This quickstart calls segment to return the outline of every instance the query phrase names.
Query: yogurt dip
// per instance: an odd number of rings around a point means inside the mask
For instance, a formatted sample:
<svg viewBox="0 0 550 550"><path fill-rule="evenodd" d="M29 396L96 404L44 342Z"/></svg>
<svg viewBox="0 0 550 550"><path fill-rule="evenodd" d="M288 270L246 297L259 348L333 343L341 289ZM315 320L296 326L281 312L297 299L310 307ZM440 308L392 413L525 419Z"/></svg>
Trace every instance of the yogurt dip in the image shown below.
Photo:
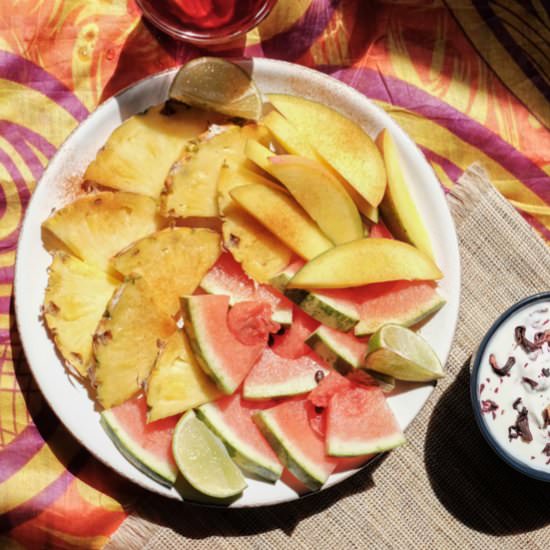
<svg viewBox="0 0 550 550"><path fill-rule="evenodd" d="M476 400L474 399L478 421L485 426L492 444L500 448L508 458L512 457L512 466L516 460L528 467L550 475L550 296L546 295L540 300L528 299L523 307L521 305L492 330L478 355L477 375L475 381Z"/></svg>

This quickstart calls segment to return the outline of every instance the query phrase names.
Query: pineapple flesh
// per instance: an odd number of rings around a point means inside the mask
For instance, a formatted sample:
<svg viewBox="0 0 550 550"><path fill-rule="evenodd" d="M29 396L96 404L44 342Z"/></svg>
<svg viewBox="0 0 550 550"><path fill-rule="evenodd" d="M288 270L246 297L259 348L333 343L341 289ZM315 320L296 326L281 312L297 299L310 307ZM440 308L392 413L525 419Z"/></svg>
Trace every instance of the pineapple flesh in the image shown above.
<svg viewBox="0 0 550 550"><path fill-rule="evenodd" d="M155 362L159 350L176 329L175 323L171 317L158 309L150 294L150 287L143 278L128 279L121 285L112 298L94 336L93 342L94 368L92 378L96 386L98 402L106 409L122 403L141 390L143 383L148 377Z"/></svg>
<svg viewBox="0 0 550 550"><path fill-rule="evenodd" d="M84 175L84 179L105 187L142 194L158 199L171 166L180 156L186 142L205 131L213 115L205 111L194 109L172 101L149 108L146 112L131 117L115 130L89 166Z"/></svg>
<svg viewBox="0 0 550 550"><path fill-rule="evenodd" d="M168 314L174 316L179 312L179 297L193 293L206 273L219 257L221 250L219 234L209 229L201 228L177 227L162 230L140 240L114 257L112 261L113 267L124 276L140 276L149 284L151 295L159 308Z"/></svg>
<svg viewBox="0 0 550 550"><path fill-rule="evenodd" d="M68 365L74 368L82 377L86 377L92 353L92 339L107 304L120 282L104 272L86 264L80 260L64 252L59 251L53 254L53 260L49 270L49 277L44 302L44 318L59 351Z"/></svg>
<svg viewBox="0 0 550 550"><path fill-rule="evenodd" d="M221 128L221 132L213 135L209 132L198 140L189 143L182 159L174 164L167 178L165 189L161 197L161 214L166 217L203 217L210 218L219 216L217 200L217 179L223 165L240 166L250 166L251 164L244 154L246 140L258 134L264 135L265 129L255 125L250 125L243 127L228 125Z"/></svg>
<svg viewBox="0 0 550 550"><path fill-rule="evenodd" d="M253 183L262 183L266 185L276 185L263 177L244 168L223 167L218 182L218 205L223 217L222 231L225 248L231 252L236 261L240 262L244 271L251 277L261 283L266 283L288 265L292 256L292 251L257 221L231 198L230 191L236 187Z"/></svg>
<svg viewBox="0 0 550 550"><path fill-rule="evenodd" d="M166 343L166 346L159 355L149 378L146 391L149 410L147 420L151 422L180 413L216 399L222 395L221 391L196 362L185 334L181 331L176 331Z"/></svg>
<svg viewBox="0 0 550 550"><path fill-rule="evenodd" d="M159 229L159 221L155 202L150 198L136 194L120 192L101 192L84 196L57 211L43 223L43 228L64 244L74 255L100 269L108 270L110 258L119 251L135 241Z"/></svg>

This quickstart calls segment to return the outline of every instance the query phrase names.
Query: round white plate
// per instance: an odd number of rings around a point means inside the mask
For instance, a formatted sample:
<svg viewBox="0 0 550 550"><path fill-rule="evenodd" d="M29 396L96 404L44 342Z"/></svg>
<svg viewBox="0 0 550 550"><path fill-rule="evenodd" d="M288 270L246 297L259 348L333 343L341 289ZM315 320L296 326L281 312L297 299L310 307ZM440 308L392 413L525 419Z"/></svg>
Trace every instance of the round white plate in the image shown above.
<svg viewBox="0 0 550 550"><path fill-rule="evenodd" d="M142 80L104 103L73 132L52 159L34 193L26 213L19 241L15 275L15 290L17 323L26 356L41 391L59 418L78 440L101 461L130 480L149 490L176 499L181 498L177 492L163 487L140 472L121 455L100 425L98 413L84 388L69 377L42 322L41 307L47 282L47 269L51 260L41 241L41 224L52 212L72 199L71 189L77 188L80 176L112 132L122 121L154 104L164 101L175 70L170 70ZM431 344L444 363L448 356L457 320L460 283L459 253L454 225L438 181L423 155L399 126L382 110L357 91L322 73L296 65L270 59L255 59L241 62L242 66L249 70L263 93L287 93L319 101L339 111L359 124L373 137L383 128L389 129L397 144L410 187L431 236L438 264L446 276L439 285L448 302L434 318L421 329L421 333ZM390 404L403 429L413 420L433 389L431 385L403 385L390 399ZM281 481L274 485L249 479L249 486L233 506L239 507L264 505L293 500L299 495ZM354 470L332 475L324 487L331 486L350 476Z"/></svg>

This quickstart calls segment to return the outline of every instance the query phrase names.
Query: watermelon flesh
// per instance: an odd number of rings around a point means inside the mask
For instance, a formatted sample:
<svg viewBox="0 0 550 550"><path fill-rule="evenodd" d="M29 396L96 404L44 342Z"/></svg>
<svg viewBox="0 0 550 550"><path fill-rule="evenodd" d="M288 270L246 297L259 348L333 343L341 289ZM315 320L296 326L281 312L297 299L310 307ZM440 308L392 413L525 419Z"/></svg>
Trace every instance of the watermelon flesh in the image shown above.
<svg viewBox="0 0 550 550"><path fill-rule="evenodd" d="M218 260L201 281L201 288L211 294L226 295L230 296L230 304L233 305L239 302L248 301L265 302L271 306L273 321L289 325L292 321L292 303L275 289L266 285L258 284L245 273L240 265L230 253L225 252L221 254Z"/></svg>
<svg viewBox="0 0 550 550"><path fill-rule="evenodd" d="M101 413L101 423L117 447L127 459L145 474L164 485L171 485L175 482L178 470L172 454L172 435L179 416L173 416L150 423L146 422L147 410L146 397L140 395Z"/></svg>
<svg viewBox="0 0 550 550"><path fill-rule="evenodd" d="M182 309L184 321L184 328L198 363L214 380L223 393L232 394L242 382L254 364L260 356L265 345L265 341L249 345L244 344L235 337L228 326L229 297L218 295L195 295L182 298Z"/></svg>
<svg viewBox="0 0 550 550"><path fill-rule="evenodd" d="M405 439L397 421L387 402L381 389L375 386L366 386L357 385L346 391L337 391L330 398L327 412L326 429L326 449L328 454L332 456L355 456L381 452L394 448L404 443Z"/></svg>
<svg viewBox="0 0 550 550"><path fill-rule="evenodd" d="M326 408L329 404L331 397L337 393L350 391L355 385L352 381L333 370L328 373L328 375L323 378L317 386L308 396L308 400L316 407Z"/></svg>
<svg viewBox="0 0 550 550"><path fill-rule="evenodd" d="M274 342L272 346L273 351L279 356L290 359L295 359L310 353L310 348L305 342L308 337L319 327L319 323L294 305L293 316L293 323L284 333L274 337Z"/></svg>
<svg viewBox="0 0 550 550"><path fill-rule="evenodd" d="M288 400L275 407L258 412L254 415L254 419L281 460L294 476L311 490L319 490L338 465L338 460L325 454L325 441L311 427L308 416L308 409L307 398Z"/></svg>
<svg viewBox="0 0 550 550"><path fill-rule="evenodd" d="M328 372L328 367L321 359L312 352L295 359L288 359L276 354L271 348L266 347L261 356L244 381L243 392L244 397L248 399L262 399L296 395L309 392L317 386L317 380Z"/></svg>
<svg viewBox="0 0 550 550"><path fill-rule="evenodd" d="M361 321L355 326L355 335L361 335L372 334L385 324L390 323L396 323L405 326L410 326L416 324L426 317L434 313L444 305L445 301L438 293L436 284L431 281L395 281L393 282L377 283L354 289L350 289L354 294Z"/></svg>
<svg viewBox="0 0 550 550"><path fill-rule="evenodd" d="M380 220L377 224L372 225L369 233L369 237L374 238L380 238L395 239L389 230L385 225L384 222Z"/></svg>
<svg viewBox="0 0 550 550"><path fill-rule="evenodd" d="M245 471L273 482L281 476L283 468L275 453L252 419L252 415L260 410L275 406L275 401L250 402L244 399L239 392L233 395L224 397L214 402L203 405L197 409L198 416L222 439L234 461Z"/></svg>
<svg viewBox="0 0 550 550"><path fill-rule="evenodd" d="M275 333L279 331L280 325L272 320L271 306L267 303L263 302L244 301L236 304L229 309L227 319L228 327L235 337L243 344L247 345L266 344L269 333Z"/></svg>

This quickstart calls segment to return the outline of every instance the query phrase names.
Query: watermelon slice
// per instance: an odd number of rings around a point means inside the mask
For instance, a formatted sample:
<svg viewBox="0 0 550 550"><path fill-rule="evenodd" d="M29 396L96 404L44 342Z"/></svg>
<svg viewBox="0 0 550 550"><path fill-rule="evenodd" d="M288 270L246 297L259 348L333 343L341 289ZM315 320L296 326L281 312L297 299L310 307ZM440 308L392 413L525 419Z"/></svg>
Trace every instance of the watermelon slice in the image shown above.
<svg viewBox="0 0 550 550"><path fill-rule="evenodd" d="M241 383L261 354L266 342L249 345L244 344L235 337L229 328L227 322L227 317L229 306L229 297L213 295L196 295L181 298L185 330L198 363L215 381L221 391L227 394L232 394Z"/></svg>
<svg viewBox="0 0 550 550"><path fill-rule="evenodd" d="M242 343L246 345L266 344L269 334L278 332L281 328L279 324L274 322L271 317L271 307L268 303L264 302L245 301L236 304L230 308L227 317L228 327L235 337Z"/></svg>
<svg viewBox="0 0 550 550"><path fill-rule="evenodd" d="M328 454L332 456L356 456L387 451L404 443L405 438L393 413L389 407L381 389L374 386L366 386L356 385L346 391L337 391L330 397L327 415L326 438L326 449Z"/></svg>
<svg viewBox="0 0 550 550"><path fill-rule="evenodd" d="M270 282L308 314L327 327L346 332L353 328L356 336L362 336L374 333L384 324L393 323L409 326L416 324L436 312L445 304L445 300L438 294L436 284L432 281L396 281L372 284L359 287L340 289L325 289L312 291L300 289L286 289L289 279L304 265L302 261L295 261ZM384 232L382 227L375 231Z"/></svg>
<svg viewBox="0 0 550 550"><path fill-rule="evenodd" d="M280 478L283 468L275 453L252 419L252 414L260 410L274 405L274 402L252 403L243 399L239 392L235 394L201 406L196 411L200 419L204 421L208 426L225 444L231 457L244 471L273 482Z"/></svg>
<svg viewBox="0 0 550 550"><path fill-rule="evenodd" d="M326 455L324 440L311 428L308 416L308 408L307 399L293 399L285 402L275 407L258 412L252 417L280 459L290 472L311 490L319 490L337 466L338 460Z"/></svg>
<svg viewBox="0 0 550 550"><path fill-rule="evenodd" d="M368 345L366 341L360 340L351 334L338 331L325 326L321 324L306 340L306 344L331 366L342 374L347 374L355 369L359 368L363 365Z"/></svg>
<svg viewBox="0 0 550 550"><path fill-rule="evenodd" d="M165 486L172 486L176 479L178 470L171 451L172 435L179 416L173 416L147 424L146 420L147 408L145 396L140 395L101 413L100 421L103 427L116 446L126 459L148 476Z"/></svg>
<svg viewBox="0 0 550 550"><path fill-rule="evenodd" d="M286 289L288 283L293 276L305 263L300 260L291 264L277 276L271 280L271 284L297 305L306 313L321 323L334 329L346 332L353 328L359 322L359 314L352 295L345 289L318 290L312 291L297 289Z"/></svg>
<svg viewBox="0 0 550 550"><path fill-rule="evenodd" d="M316 388L308 395L308 400L316 407L327 408L333 395L337 393L346 392L352 390L356 385L354 382L334 371L330 371L330 373L322 379Z"/></svg>
<svg viewBox="0 0 550 550"><path fill-rule="evenodd" d="M305 342L312 332L316 330L319 325L317 321L313 319L299 309L295 307L293 314L293 322L291 326L285 330L283 334L276 335L273 340L272 350L278 355L285 358L294 359L310 353L310 349Z"/></svg>
<svg viewBox="0 0 550 550"><path fill-rule="evenodd" d="M258 284L245 273L239 263L235 261L231 253L223 253L214 265L204 277L201 282L201 288L208 293L218 295L226 295L230 297L230 305L245 301L263 301L272 306L272 320L278 323L288 325L292 322L292 303L280 293L269 286Z"/></svg>
<svg viewBox="0 0 550 550"><path fill-rule="evenodd" d="M355 299L361 320L355 327L355 335L360 336L375 333L383 324L394 323L404 326L411 326L436 312L445 304L445 300L438 294L436 284L431 281L396 281L392 282L377 283L353 289L355 294Z"/></svg>
<svg viewBox="0 0 550 550"><path fill-rule="evenodd" d="M244 381L243 394L246 399L261 399L297 395L309 392L317 386L318 380L328 372L328 366L312 352L308 354L295 359L284 358L276 354L271 348L267 347Z"/></svg>

